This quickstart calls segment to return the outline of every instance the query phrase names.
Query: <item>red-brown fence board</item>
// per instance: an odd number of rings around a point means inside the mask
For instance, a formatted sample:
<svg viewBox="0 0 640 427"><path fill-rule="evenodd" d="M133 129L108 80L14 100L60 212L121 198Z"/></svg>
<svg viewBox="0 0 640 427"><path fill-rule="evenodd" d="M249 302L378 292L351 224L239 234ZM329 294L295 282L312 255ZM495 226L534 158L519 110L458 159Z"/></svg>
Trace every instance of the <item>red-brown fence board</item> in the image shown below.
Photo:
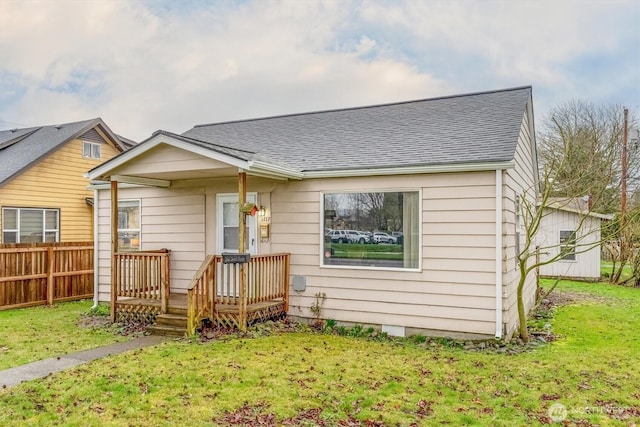
<svg viewBox="0 0 640 427"><path fill-rule="evenodd" d="M50 304L54 302L89 298L93 296L94 283L93 260L93 242L66 242L58 243L0 244L0 310L12 308L46 304Z"/></svg>

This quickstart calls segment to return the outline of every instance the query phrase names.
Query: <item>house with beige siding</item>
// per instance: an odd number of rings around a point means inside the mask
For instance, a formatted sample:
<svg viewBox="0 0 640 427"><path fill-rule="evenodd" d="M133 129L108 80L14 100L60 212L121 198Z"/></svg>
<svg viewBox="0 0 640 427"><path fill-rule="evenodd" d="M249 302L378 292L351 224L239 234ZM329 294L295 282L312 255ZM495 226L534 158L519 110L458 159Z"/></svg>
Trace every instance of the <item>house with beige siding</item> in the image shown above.
<svg viewBox="0 0 640 427"><path fill-rule="evenodd" d="M86 171L115 156L127 147L100 118L77 122L0 131L0 226L2 230L1 243L67 242L72 241L93 241L93 191L88 188L89 180L83 175Z"/></svg>
<svg viewBox="0 0 640 427"><path fill-rule="evenodd" d="M249 320L284 312L297 319L315 319L311 308L322 301L320 317L346 324L372 324L393 335L423 334L454 337L509 338L517 326L516 289L519 275L516 259L516 198L536 199L537 172L531 86L509 89L388 104L201 125L179 135L159 130L147 140L86 173L97 189L98 228L96 300L111 301L115 313L131 301L154 300L151 320L171 316L171 298L183 297L191 320L206 316L225 322L238 296L246 305L238 310ZM531 277L524 291L527 310L534 304L535 278ZM240 261L219 255L237 252L242 245L250 260ZM278 299L284 302L277 311L259 308ZM273 276L282 278L284 292L277 291ZM155 267L163 262L158 253L170 260L161 270ZM156 288L147 277L161 278ZM142 276L132 273L139 270L155 271ZM235 277L243 277L238 288L234 283Z"/></svg>
<svg viewBox="0 0 640 427"><path fill-rule="evenodd" d="M601 276L600 268L601 260L601 232L602 222L614 219L611 215L606 215L594 212L589 205L589 197L581 199L566 199L556 198L548 201L544 209L539 231L536 237L536 243L540 251L540 258L541 262L553 261L540 266L540 276L551 277L562 277L586 280L599 280Z"/></svg>

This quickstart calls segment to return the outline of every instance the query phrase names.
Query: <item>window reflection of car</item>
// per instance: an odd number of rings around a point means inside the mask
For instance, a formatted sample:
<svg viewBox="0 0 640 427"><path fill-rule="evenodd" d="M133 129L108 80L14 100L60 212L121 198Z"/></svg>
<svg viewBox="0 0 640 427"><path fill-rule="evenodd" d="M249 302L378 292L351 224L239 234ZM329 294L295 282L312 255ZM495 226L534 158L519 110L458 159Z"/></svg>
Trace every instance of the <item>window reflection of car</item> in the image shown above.
<svg viewBox="0 0 640 427"><path fill-rule="evenodd" d="M352 230L346 230L349 240L351 243L355 243L364 244L369 242L369 236L365 233L360 231Z"/></svg>
<svg viewBox="0 0 640 427"><path fill-rule="evenodd" d="M390 235L396 239L396 241L395 243L402 245L404 240L403 233L399 231L393 231Z"/></svg>
<svg viewBox="0 0 640 427"><path fill-rule="evenodd" d="M388 243L393 244L397 242L396 238L392 236L385 232L374 232L372 236L372 242L375 243Z"/></svg>
<svg viewBox="0 0 640 427"><path fill-rule="evenodd" d="M333 243L348 243L349 241L349 237L346 230L331 230L327 235L327 236L330 240Z"/></svg>

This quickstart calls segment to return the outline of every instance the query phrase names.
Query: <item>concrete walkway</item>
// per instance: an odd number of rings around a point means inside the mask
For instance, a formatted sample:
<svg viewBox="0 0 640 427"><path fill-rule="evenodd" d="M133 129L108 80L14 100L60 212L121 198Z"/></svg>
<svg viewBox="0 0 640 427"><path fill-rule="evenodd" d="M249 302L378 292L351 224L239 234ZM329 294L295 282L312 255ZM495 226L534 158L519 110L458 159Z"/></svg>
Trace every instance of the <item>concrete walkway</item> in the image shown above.
<svg viewBox="0 0 640 427"><path fill-rule="evenodd" d="M16 385L22 382L46 377L50 374L58 372L101 358L111 355L155 345L167 340L167 337L157 336L142 336L129 341L114 344L89 350L73 353L58 357L50 358L38 361L6 370L0 371L0 388L5 389Z"/></svg>

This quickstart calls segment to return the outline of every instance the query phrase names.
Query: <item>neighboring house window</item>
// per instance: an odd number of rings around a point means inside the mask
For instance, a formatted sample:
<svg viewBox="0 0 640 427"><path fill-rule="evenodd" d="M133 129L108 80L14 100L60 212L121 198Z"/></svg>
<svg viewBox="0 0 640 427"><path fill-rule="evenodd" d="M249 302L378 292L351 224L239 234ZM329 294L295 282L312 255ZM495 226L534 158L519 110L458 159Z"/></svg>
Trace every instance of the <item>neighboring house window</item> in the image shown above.
<svg viewBox="0 0 640 427"><path fill-rule="evenodd" d="M562 260L576 261L576 238L575 231L561 230L560 233L560 253L565 255L560 259Z"/></svg>
<svg viewBox="0 0 640 427"><path fill-rule="evenodd" d="M140 249L140 200L118 200L118 250L123 250L127 251Z"/></svg>
<svg viewBox="0 0 640 427"><path fill-rule="evenodd" d="M26 243L59 242L59 209L22 208L2 208L2 243Z"/></svg>
<svg viewBox="0 0 640 427"><path fill-rule="evenodd" d="M83 141L83 157L86 158L101 159L101 144L87 141Z"/></svg>
<svg viewBox="0 0 640 427"><path fill-rule="evenodd" d="M420 248L420 195L418 191L393 192L346 193L323 193L323 222L324 236L322 264L326 266L344 266L413 269L419 268Z"/></svg>

